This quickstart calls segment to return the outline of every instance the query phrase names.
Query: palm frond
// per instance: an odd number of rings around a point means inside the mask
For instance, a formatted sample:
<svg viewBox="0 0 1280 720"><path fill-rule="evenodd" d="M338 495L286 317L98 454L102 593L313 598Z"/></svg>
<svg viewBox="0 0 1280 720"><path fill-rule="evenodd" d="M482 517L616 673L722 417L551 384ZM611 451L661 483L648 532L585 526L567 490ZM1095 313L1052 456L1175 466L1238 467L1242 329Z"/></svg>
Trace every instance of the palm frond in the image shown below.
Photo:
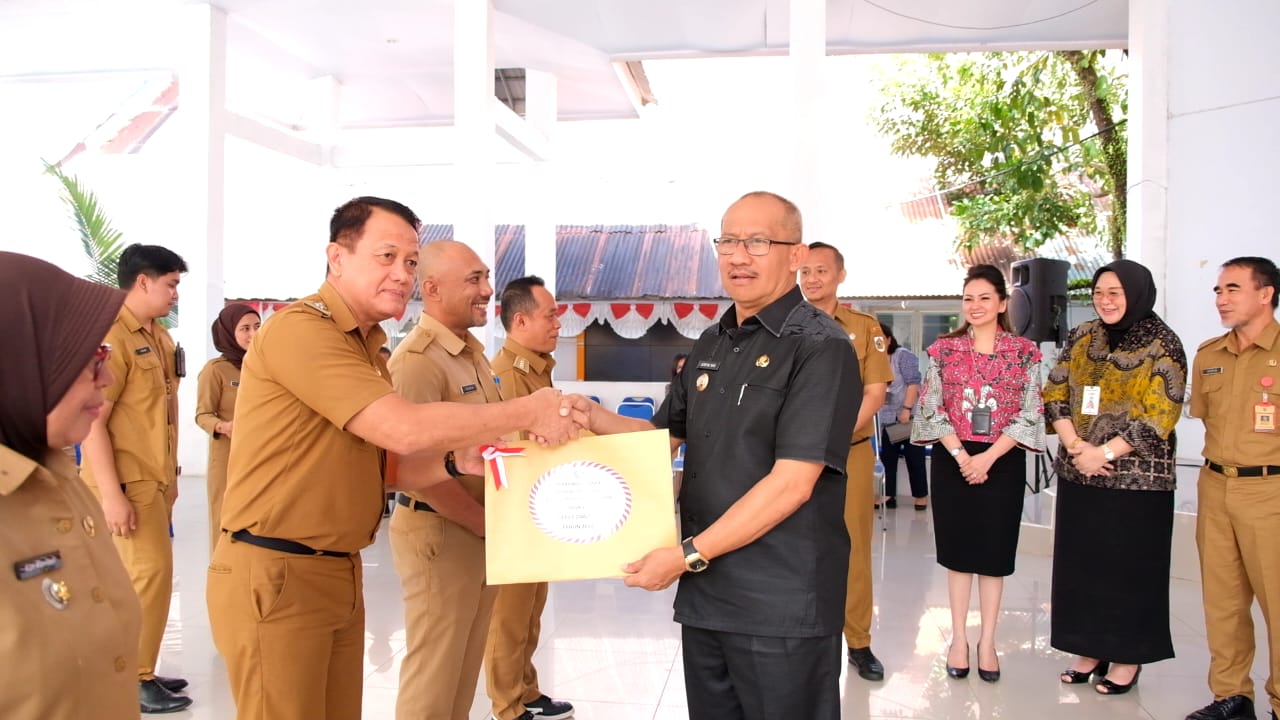
<svg viewBox="0 0 1280 720"><path fill-rule="evenodd" d="M79 235L83 250L90 261L92 269L86 279L113 287L118 285L117 272L119 257L124 245L122 233L114 228L104 212L96 195L81 184L77 177L67 174L58 166L45 162L45 170L62 184L62 198L71 213L75 228Z"/></svg>

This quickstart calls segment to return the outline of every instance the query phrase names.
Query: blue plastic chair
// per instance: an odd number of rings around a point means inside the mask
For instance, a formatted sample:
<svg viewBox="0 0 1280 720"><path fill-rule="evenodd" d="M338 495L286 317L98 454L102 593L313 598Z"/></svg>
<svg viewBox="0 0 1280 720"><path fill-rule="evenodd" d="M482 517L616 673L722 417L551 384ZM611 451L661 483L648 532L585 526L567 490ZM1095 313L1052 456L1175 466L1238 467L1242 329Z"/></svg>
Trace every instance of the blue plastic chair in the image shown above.
<svg viewBox="0 0 1280 720"><path fill-rule="evenodd" d="M653 404L645 402L633 402L625 400L617 406L616 411L619 415L647 420L652 420L655 410Z"/></svg>
<svg viewBox="0 0 1280 720"><path fill-rule="evenodd" d="M597 404L603 404L599 396L593 395L587 395L586 397Z"/></svg>

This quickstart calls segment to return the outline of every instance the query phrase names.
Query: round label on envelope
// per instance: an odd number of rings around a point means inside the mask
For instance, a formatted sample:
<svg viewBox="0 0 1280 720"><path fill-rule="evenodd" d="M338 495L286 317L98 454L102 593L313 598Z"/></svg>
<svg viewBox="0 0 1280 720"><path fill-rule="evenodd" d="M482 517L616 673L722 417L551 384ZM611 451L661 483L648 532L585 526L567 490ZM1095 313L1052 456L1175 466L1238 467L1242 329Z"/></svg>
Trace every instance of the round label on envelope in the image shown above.
<svg viewBox="0 0 1280 720"><path fill-rule="evenodd" d="M587 461L576 461L551 467L537 479L529 495L529 510L534 523L543 533L559 541L574 544L586 544L599 542L615 534L626 522L630 515L632 503L631 491L621 474L604 464Z"/></svg>

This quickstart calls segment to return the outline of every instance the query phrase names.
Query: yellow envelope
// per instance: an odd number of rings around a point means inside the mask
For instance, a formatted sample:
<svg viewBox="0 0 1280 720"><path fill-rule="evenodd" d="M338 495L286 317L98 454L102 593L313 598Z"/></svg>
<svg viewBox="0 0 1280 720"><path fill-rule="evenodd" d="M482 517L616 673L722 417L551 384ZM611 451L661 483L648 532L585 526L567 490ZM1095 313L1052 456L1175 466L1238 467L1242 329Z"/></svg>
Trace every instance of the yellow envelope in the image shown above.
<svg viewBox="0 0 1280 720"><path fill-rule="evenodd" d="M487 583L499 584L622 577L622 565L639 559L654 548L678 546L669 435L664 429L615 435L584 437L556 448L543 448L529 441L509 442L507 448L521 448L522 455L502 457L508 487L496 488L491 463L486 466L485 502Z"/></svg>

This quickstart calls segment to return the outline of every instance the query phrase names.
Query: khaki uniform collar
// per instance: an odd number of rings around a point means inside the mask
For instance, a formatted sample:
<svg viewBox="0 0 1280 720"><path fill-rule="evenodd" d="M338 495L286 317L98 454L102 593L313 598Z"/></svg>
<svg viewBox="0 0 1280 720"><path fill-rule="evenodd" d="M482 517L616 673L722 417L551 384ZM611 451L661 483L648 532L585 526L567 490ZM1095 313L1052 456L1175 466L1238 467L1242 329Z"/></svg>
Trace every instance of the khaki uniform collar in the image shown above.
<svg viewBox="0 0 1280 720"><path fill-rule="evenodd" d="M515 355L519 358L524 358L533 372L538 375L542 375L555 366L555 361L550 355L536 352L527 348L509 337L505 341L503 349Z"/></svg>
<svg viewBox="0 0 1280 720"><path fill-rule="evenodd" d="M465 340L459 337L451 330L446 327L439 321L426 313L422 313L418 324L426 331L432 333L435 341L452 356L458 356L465 348L469 348L474 355L483 356L484 352L484 345L471 332L467 332L467 336Z"/></svg>
<svg viewBox="0 0 1280 720"><path fill-rule="evenodd" d="M76 467L69 457L62 451L50 449L46 450L41 462L35 461L5 446L0 446L0 496L10 495L20 487L42 467L46 467L58 477L76 477Z"/></svg>
<svg viewBox="0 0 1280 720"><path fill-rule="evenodd" d="M318 294L323 304L330 314L336 325L344 332L348 332L359 329L358 323L344 298L327 280L319 289Z"/></svg>
<svg viewBox="0 0 1280 720"><path fill-rule="evenodd" d="M1273 317L1267 326L1261 331L1252 344L1269 351L1275 347L1280 331L1280 324ZM1218 341L1212 344L1215 349L1225 349L1234 354L1240 354L1245 348L1237 348L1237 334L1232 330L1223 335Z"/></svg>

